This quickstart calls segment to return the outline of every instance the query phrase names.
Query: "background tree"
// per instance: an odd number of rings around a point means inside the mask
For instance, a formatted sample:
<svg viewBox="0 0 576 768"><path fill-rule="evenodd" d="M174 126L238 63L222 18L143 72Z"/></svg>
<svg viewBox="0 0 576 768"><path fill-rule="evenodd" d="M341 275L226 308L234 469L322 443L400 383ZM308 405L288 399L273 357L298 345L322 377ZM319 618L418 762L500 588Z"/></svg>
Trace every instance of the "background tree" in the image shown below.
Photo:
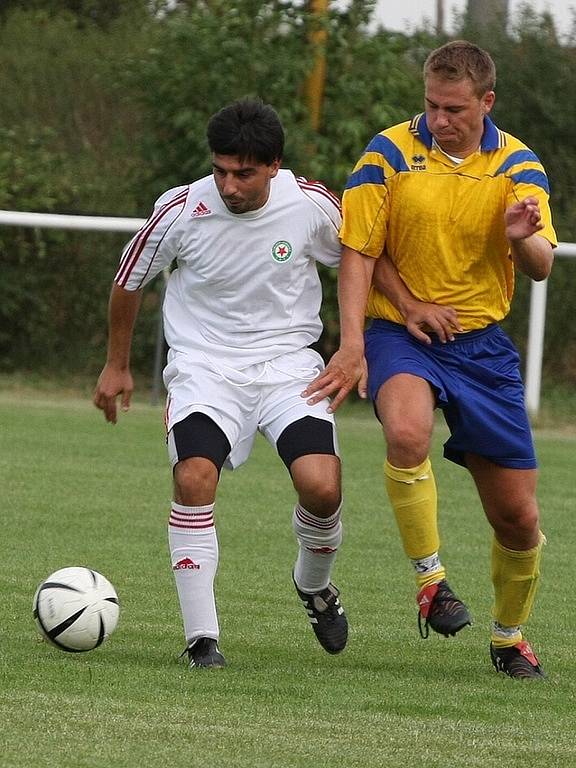
<svg viewBox="0 0 576 768"><path fill-rule="evenodd" d="M0 111L2 118L0 161L0 205L1 209L117 215L139 215L134 192L138 185L141 159L134 150L140 134L141 117L129 91L123 89L118 77L146 36L125 16L105 29L94 23L79 25L70 11L12 9L0 27L0 69L2 76ZM104 342L107 293L125 236L0 227L0 370L74 371L80 374L95 368L94 349L101 350ZM145 361L153 352L155 319L143 312L143 322L138 332Z"/></svg>
<svg viewBox="0 0 576 768"><path fill-rule="evenodd" d="M0 32L0 115L0 207L19 210L147 216L154 198L169 186L186 183L210 171L210 160L204 134L208 117L227 102L242 96L259 95L278 109L288 132L285 164L304 176L321 179L340 193L355 161L373 134L423 109L422 64L429 51L448 38L417 31L410 35L367 31L375 0L352 0L344 10L332 4L326 23L326 82L319 132L311 130L304 87L316 54L309 44L310 20L306 6L280 0L183 0L175 5L167 0L85 3L34 1L4 3ZM0 370L70 371L94 374L99 368L104 350L107 295L125 236L0 228ZM556 226L561 240L576 241L576 137L574 133L576 78L574 30L559 42L549 16L523 8L519 22L510 30L477 28L464 19L456 36L475 40L492 51L498 68L497 98L494 117L500 127L521 137L542 159L550 177ZM575 274L573 264L559 261L552 275L545 364L558 380L575 381L576 347L570 315ZM134 348L134 367L148 373L154 353L160 282L147 290ZM323 353L328 356L337 342L337 314L334 273L322 270L325 292ZM522 348L527 328L529 281L518 278L519 300L507 325ZM97 5L102 16L95 20L89 10Z"/></svg>
<svg viewBox="0 0 576 768"><path fill-rule="evenodd" d="M0 4L0 20L6 19L13 10L38 11L44 12L51 17L60 16L67 13L73 18L78 26L94 24L102 28L107 28L111 23L120 18L130 16L135 21L150 15L153 11L153 7L148 0L25 0L3 0Z"/></svg>
<svg viewBox="0 0 576 768"><path fill-rule="evenodd" d="M509 4L508 0L468 0L466 13L468 22L474 27L482 28L489 27L498 27L502 29L506 29L508 18L508 12Z"/></svg>

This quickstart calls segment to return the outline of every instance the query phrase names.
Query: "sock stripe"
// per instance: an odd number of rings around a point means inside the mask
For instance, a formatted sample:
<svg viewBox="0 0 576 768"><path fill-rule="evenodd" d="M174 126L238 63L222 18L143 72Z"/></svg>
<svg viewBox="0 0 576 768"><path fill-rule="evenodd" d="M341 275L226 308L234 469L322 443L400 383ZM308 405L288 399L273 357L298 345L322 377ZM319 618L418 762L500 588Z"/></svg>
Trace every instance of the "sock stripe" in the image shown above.
<svg viewBox="0 0 576 768"><path fill-rule="evenodd" d="M316 528L322 530L330 530L336 527L340 521L340 513L339 511L329 518L324 519L313 516L306 512L301 506L297 505L295 509L295 513L296 517L301 524Z"/></svg>
<svg viewBox="0 0 576 768"><path fill-rule="evenodd" d="M214 527L214 516L212 510L200 513L172 509L170 513L169 522L169 527L184 529L199 530Z"/></svg>
<svg viewBox="0 0 576 768"><path fill-rule="evenodd" d="M190 523L192 524L184 524L176 523L170 520L169 525L172 528L184 529L193 530L199 530L213 528L214 524L213 522L209 524L204 525L196 524Z"/></svg>

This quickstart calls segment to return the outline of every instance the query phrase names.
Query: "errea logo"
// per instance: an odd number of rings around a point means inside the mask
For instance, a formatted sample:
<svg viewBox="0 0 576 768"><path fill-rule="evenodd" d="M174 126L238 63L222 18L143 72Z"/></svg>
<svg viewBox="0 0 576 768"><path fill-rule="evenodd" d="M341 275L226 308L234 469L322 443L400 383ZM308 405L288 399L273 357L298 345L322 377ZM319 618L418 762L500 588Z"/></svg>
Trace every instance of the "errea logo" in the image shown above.
<svg viewBox="0 0 576 768"><path fill-rule="evenodd" d="M426 165L425 163L426 159L424 155L418 154L412 157L411 170L426 170Z"/></svg>
<svg viewBox="0 0 576 768"><path fill-rule="evenodd" d="M272 247L271 253L273 258L276 262L281 263L288 261L290 259L293 250L291 245L288 241L284 240L280 240L275 243Z"/></svg>

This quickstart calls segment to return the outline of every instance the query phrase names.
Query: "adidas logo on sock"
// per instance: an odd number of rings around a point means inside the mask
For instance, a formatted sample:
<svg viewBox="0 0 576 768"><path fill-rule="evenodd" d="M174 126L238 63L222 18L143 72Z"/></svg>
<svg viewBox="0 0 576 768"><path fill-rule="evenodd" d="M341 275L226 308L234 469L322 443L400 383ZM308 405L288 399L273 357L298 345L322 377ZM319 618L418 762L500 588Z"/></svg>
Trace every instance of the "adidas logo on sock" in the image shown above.
<svg viewBox="0 0 576 768"><path fill-rule="evenodd" d="M336 552L336 548L328 546L322 546L318 547L306 547L307 550L316 554L330 554Z"/></svg>
<svg viewBox="0 0 576 768"><path fill-rule="evenodd" d="M200 570L200 565L196 563L189 557L185 557L177 562L173 567L173 571L180 570Z"/></svg>

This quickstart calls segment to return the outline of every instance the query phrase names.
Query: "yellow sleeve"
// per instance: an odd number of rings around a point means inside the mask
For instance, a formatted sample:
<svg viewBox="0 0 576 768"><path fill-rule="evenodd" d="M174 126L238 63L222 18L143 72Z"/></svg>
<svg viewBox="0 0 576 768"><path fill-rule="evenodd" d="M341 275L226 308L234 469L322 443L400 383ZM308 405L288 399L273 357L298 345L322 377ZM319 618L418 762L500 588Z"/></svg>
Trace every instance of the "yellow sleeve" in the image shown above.
<svg viewBox="0 0 576 768"><path fill-rule="evenodd" d="M342 202L343 220L340 232L340 238L343 244L363 254L377 258L383 250L387 234L389 211L389 195L386 186L386 162L380 153L367 151L357 163L347 183Z"/></svg>

